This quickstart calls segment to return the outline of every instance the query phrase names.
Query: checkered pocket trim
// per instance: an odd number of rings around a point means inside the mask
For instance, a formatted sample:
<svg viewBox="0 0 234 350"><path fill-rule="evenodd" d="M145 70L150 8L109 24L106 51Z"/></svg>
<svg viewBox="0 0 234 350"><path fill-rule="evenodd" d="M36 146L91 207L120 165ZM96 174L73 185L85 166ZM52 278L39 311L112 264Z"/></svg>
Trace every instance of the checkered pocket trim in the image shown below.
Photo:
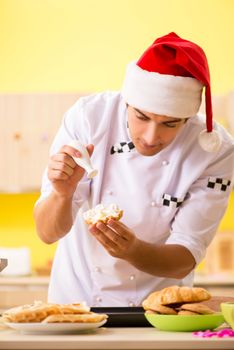
<svg viewBox="0 0 234 350"><path fill-rule="evenodd" d="M162 204L163 206L167 206L173 208L177 208L183 203L184 199L185 198L180 198L174 197L168 194L163 194L162 199Z"/></svg>
<svg viewBox="0 0 234 350"><path fill-rule="evenodd" d="M213 189L222 191L226 192L231 183L231 181L226 179L211 177L209 177L207 185L207 187Z"/></svg>
<svg viewBox="0 0 234 350"><path fill-rule="evenodd" d="M115 144L111 147L110 154L121 153L131 152L135 147L133 143L134 142L120 142Z"/></svg>

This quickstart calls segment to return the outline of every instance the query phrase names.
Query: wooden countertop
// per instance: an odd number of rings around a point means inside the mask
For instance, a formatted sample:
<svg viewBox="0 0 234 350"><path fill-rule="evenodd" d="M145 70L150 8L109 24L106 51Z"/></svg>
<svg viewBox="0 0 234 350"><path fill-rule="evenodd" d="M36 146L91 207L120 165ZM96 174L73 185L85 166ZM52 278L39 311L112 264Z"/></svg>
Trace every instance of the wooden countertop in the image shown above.
<svg viewBox="0 0 234 350"><path fill-rule="evenodd" d="M151 349L188 349L186 350L195 349L203 350L206 349L217 349L221 350L228 349L234 349L234 338L219 338L215 337L209 338L202 338L194 336L192 333L176 332L161 332L154 328L108 328L102 327L91 333L68 335L24 335L13 330L5 329L0 330L0 349L23 349L32 350L36 349L40 350L61 349L67 350L72 349L77 349L81 350L88 349L133 349L137 350L142 349L146 350Z"/></svg>

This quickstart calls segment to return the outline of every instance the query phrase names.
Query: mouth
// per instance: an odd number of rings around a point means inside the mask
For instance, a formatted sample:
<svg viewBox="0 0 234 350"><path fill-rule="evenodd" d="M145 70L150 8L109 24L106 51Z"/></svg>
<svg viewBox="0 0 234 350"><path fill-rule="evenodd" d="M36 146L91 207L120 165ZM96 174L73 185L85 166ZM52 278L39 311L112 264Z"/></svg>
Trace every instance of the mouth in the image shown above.
<svg viewBox="0 0 234 350"><path fill-rule="evenodd" d="M157 143L152 145L148 144L144 141L143 140L139 140L140 146L146 149L151 149L149 150L156 149L162 146L162 143L160 142Z"/></svg>
<svg viewBox="0 0 234 350"><path fill-rule="evenodd" d="M156 154L161 151L164 147L164 145L160 142L155 143L157 144L149 144L144 141L145 140L138 139L135 145L139 153L146 156L152 156Z"/></svg>

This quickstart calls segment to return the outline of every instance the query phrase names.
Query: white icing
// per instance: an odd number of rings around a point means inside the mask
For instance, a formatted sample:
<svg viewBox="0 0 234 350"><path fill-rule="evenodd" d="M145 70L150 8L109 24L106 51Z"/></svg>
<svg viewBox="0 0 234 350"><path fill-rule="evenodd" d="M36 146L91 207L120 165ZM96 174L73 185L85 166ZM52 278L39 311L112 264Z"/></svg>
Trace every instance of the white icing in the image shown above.
<svg viewBox="0 0 234 350"><path fill-rule="evenodd" d="M98 221L103 221L108 217L118 218L119 216L120 211L119 207L115 204L110 204L106 206L103 205L103 204L99 204L94 208L89 210L83 213L83 217L85 221L91 222L93 224L97 222Z"/></svg>

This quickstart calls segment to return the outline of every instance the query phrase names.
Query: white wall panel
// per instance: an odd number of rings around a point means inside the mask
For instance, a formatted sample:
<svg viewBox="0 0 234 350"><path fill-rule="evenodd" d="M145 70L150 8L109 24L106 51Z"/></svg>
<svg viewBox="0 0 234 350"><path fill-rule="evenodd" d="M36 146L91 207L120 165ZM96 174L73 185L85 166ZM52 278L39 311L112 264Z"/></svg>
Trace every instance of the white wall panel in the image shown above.
<svg viewBox="0 0 234 350"><path fill-rule="evenodd" d="M54 136L60 124L64 114L82 94L50 94L42 93L40 94L0 94L0 192L19 192L38 191L40 187L42 174L44 169L48 163L49 149ZM214 118L222 123L234 136L234 126L233 122L234 108L234 91L225 96L217 96L213 97L213 102ZM201 111L204 111L204 104L202 104Z"/></svg>

